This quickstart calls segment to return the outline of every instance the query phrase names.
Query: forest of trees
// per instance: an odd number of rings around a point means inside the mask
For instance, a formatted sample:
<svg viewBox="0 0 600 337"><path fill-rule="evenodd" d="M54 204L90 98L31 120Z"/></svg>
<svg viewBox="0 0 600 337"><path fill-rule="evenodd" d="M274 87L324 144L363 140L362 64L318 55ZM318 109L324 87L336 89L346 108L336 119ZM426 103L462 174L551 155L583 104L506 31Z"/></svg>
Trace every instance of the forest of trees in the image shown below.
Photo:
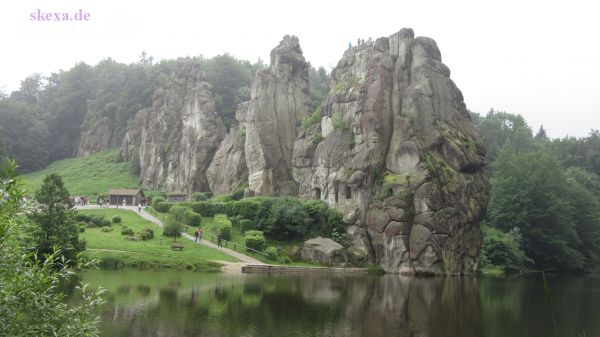
<svg viewBox="0 0 600 337"><path fill-rule="evenodd" d="M542 126L535 135L522 116L493 110L484 116L473 114L474 120L485 138L487 147L487 166L492 188L484 226L485 239L481 260L483 265L492 265L515 270L530 268L566 272L581 272L598 271L600 265L600 131L592 130L587 137L580 138L570 137L550 140Z"/></svg>
<svg viewBox="0 0 600 337"><path fill-rule="evenodd" d="M36 73L22 80L20 89L9 94L0 92L0 153L16 160L21 174L38 170L54 161L74 156L79 143L81 133L91 127L101 118L108 118L115 129L114 138L119 142L126 131L127 123L141 109L150 106L154 91L170 77L175 60L164 60L154 64L152 58L143 52L138 63L130 64L119 63L109 58L93 66L81 62L68 70L52 73L48 78ZM266 67L261 60L255 63L239 60L226 53L212 58L196 57L188 59L200 64L214 90L217 111L228 128L234 123L235 110L238 103L249 100L251 85L256 71ZM324 77L328 89L328 76L324 69L320 73L312 68L311 75L318 80ZM323 93L316 88L315 95L325 97Z"/></svg>

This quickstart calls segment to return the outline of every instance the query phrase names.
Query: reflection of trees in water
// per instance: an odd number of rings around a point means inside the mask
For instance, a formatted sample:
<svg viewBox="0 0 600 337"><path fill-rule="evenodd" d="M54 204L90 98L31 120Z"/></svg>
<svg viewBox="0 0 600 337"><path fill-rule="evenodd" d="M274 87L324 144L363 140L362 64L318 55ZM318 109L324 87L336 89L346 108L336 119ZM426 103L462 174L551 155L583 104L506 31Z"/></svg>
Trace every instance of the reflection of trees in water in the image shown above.
<svg viewBox="0 0 600 337"><path fill-rule="evenodd" d="M215 284L207 289L208 284L183 289L161 288L158 302L147 306L132 319L115 325L106 336L306 336L482 336L481 321L482 317L476 280L467 278L412 278L390 275L381 277L315 276L257 277L240 278L235 282Z"/></svg>

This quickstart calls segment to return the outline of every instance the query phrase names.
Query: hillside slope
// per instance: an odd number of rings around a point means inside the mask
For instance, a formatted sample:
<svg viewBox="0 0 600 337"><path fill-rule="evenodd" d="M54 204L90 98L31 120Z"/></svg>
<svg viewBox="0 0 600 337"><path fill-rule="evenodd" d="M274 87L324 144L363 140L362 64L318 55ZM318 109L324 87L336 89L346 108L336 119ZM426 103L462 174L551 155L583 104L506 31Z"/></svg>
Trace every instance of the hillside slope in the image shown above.
<svg viewBox="0 0 600 337"><path fill-rule="evenodd" d="M130 173L130 162L117 162L118 154L118 149L111 149L94 154L87 157L80 157L61 160L53 163L44 169L23 176L27 184L27 189L31 194L38 189L39 189L45 176L51 173L57 173L62 176L65 184L71 195L85 195L92 196L91 200L95 200L95 196L102 194L106 194L109 188L134 188L139 186L138 177Z"/></svg>

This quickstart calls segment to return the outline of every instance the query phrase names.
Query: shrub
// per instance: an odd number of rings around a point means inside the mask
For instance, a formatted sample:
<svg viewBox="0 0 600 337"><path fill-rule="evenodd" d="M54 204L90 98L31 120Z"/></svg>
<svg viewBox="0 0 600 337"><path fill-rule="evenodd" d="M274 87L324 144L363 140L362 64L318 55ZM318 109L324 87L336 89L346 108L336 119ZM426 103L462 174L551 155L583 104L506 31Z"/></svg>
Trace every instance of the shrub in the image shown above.
<svg viewBox="0 0 600 337"><path fill-rule="evenodd" d="M263 197L254 197L252 198L245 198L241 200L234 202L233 206L233 210L235 214L243 218L248 219L254 219L262 203L266 199Z"/></svg>
<svg viewBox="0 0 600 337"><path fill-rule="evenodd" d="M114 270L122 268L125 264L124 261L118 256L108 255L100 258L98 264L101 269L108 270Z"/></svg>
<svg viewBox="0 0 600 337"><path fill-rule="evenodd" d="M308 216L301 203L298 199L286 197L288 198L277 198L272 204L267 220L262 228L267 236L277 240L300 239L304 238L308 221Z"/></svg>
<svg viewBox="0 0 600 337"><path fill-rule="evenodd" d="M159 204L166 201L165 198L161 197L162 196L158 196L153 198L152 197L151 207L160 212L163 212L158 209L159 208Z"/></svg>
<svg viewBox="0 0 600 337"><path fill-rule="evenodd" d="M322 106L320 105L319 105L314 112L313 112L308 116L303 119L301 125L304 130L306 130L312 126L317 124L320 123L321 119L321 110Z"/></svg>
<svg viewBox="0 0 600 337"><path fill-rule="evenodd" d="M91 222L89 222L85 224L86 228L96 228L98 227L95 223Z"/></svg>
<svg viewBox="0 0 600 337"><path fill-rule="evenodd" d="M102 232L110 232L114 229L112 227L108 226L103 226L101 229Z"/></svg>
<svg viewBox="0 0 600 337"><path fill-rule="evenodd" d="M79 225L79 231L80 233L84 233L86 229L85 225Z"/></svg>
<svg viewBox="0 0 600 337"><path fill-rule="evenodd" d="M230 194L223 194L215 196L211 199L211 202L215 203L219 202L223 203L232 201L232 195Z"/></svg>
<svg viewBox="0 0 600 337"><path fill-rule="evenodd" d="M120 216L117 215L112 218L112 223L118 224L116 223L121 223L122 220Z"/></svg>
<svg viewBox="0 0 600 337"><path fill-rule="evenodd" d="M245 246L252 249L259 251L263 251L265 244L265 239L262 231L252 230L250 230L245 232Z"/></svg>
<svg viewBox="0 0 600 337"><path fill-rule="evenodd" d="M272 246L270 246L265 249L265 252L270 260L277 260L278 254L277 248Z"/></svg>
<svg viewBox="0 0 600 337"><path fill-rule="evenodd" d="M342 130L342 131L346 130L350 130L350 126L344 121L342 116L339 112L334 112L331 117L331 120L333 128L337 130Z"/></svg>
<svg viewBox="0 0 600 337"><path fill-rule="evenodd" d="M77 214L75 217L75 219L76 221L86 223L91 221L91 217L84 214L78 213Z"/></svg>
<svg viewBox="0 0 600 337"><path fill-rule="evenodd" d="M188 223L190 226L197 227L201 225L202 221L202 216L198 213L195 212L190 209L189 210L186 215Z"/></svg>
<svg viewBox="0 0 600 337"><path fill-rule="evenodd" d="M497 267L506 270L523 270L533 262L522 249L522 236L518 228L514 228L505 233L498 229L483 225L484 238L481 252L479 258L480 265L483 267Z"/></svg>
<svg viewBox="0 0 600 337"><path fill-rule="evenodd" d="M103 218L100 224L99 225L99 226L104 227L109 227L113 224L112 223L110 220L106 219Z"/></svg>
<svg viewBox="0 0 600 337"><path fill-rule="evenodd" d="M218 236L225 240L230 240L231 236L231 222L228 220L227 215L222 214L218 214L214 216L214 221L217 226L218 232Z"/></svg>
<svg viewBox="0 0 600 337"><path fill-rule="evenodd" d="M240 227L243 232L254 229L253 221L246 219L242 219L241 221L240 219L239 225Z"/></svg>
<svg viewBox="0 0 600 337"><path fill-rule="evenodd" d="M246 186L239 186L231 195L231 199L235 201L238 201L242 199L244 195L245 187Z"/></svg>
<svg viewBox="0 0 600 337"><path fill-rule="evenodd" d="M149 233L151 239L154 238L154 230L147 226L145 226L143 230L144 231Z"/></svg>
<svg viewBox="0 0 600 337"><path fill-rule="evenodd" d="M138 238L139 236L140 240L144 241L152 239L153 235L146 229L142 229L138 234Z"/></svg>
<svg viewBox="0 0 600 337"><path fill-rule="evenodd" d="M169 216L174 219L178 221L183 223L187 223L188 219L188 213L193 212L191 208L185 206L179 205L173 205L169 210Z"/></svg>
<svg viewBox="0 0 600 337"><path fill-rule="evenodd" d="M130 228L125 227L121 230L121 234L123 235L132 236L134 235L134 231Z"/></svg>
<svg viewBox="0 0 600 337"><path fill-rule="evenodd" d="M285 264L291 264L293 262L289 256L283 256L282 258L282 262Z"/></svg>
<svg viewBox="0 0 600 337"><path fill-rule="evenodd" d="M105 220L107 220L110 226L110 221L109 221L103 217L105 216L97 215L92 215L88 216L85 216L81 217L87 219L81 221L86 221L94 225L90 226L88 224L88 228L91 227L100 227L104 225L105 225L104 219Z"/></svg>
<svg viewBox="0 0 600 337"><path fill-rule="evenodd" d="M191 194L193 198L196 202L203 201L204 201L208 200L208 196L204 193L199 192L195 192Z"/></svg>

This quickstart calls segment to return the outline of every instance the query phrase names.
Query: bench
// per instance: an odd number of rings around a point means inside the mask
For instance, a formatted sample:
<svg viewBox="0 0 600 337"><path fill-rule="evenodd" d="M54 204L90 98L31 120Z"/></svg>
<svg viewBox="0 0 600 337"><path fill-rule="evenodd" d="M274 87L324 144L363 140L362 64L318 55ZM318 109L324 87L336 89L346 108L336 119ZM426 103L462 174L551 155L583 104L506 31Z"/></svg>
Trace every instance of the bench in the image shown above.
<svg viewBox="0 0 600 337"><path fill-rule="evenodd" d="M174 250L179 249L181 252L184 247L185 246L181 243L180 243L175 242L171 244L171 248Z"/></svg>

